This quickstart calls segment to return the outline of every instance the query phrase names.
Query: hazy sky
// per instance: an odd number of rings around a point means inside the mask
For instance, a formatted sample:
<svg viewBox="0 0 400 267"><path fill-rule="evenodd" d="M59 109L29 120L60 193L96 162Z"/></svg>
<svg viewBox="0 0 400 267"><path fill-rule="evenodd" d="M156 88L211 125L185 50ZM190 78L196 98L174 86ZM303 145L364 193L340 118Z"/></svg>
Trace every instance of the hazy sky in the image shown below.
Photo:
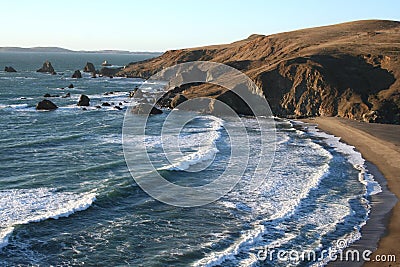
<svg viewBox="0 0 400 267"><path fill-rule="evenodd" d="M194 0L137 1L99 0L94 1L82 0L45 0L11 1L0 1L0 46L20 46L24 47L43 46L57 46L77 50L117 49L135 51L158 51L211 44L227 43L245 38L254 33L267 34L362 19L381 19L400 20L400 1L371 0L353 1L349 0L329 1L320 0L316 1L298 0L289 1L225 0Z"/></svg>

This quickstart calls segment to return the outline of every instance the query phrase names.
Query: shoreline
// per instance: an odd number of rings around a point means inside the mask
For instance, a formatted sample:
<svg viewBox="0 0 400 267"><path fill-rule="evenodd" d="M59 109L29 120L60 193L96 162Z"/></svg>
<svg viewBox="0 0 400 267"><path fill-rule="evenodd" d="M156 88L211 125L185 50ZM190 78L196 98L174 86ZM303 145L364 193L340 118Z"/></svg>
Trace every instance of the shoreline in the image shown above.
<svg viewBox="0 0 400 267"><path fill-rule="evenodd" d="M340 137L342 141L349 145L354 146L356 150L360 152L365 160L365 164L368 171L380 185L383 192L369 197L371 208L368 221L361 229L361 238L349 246L347 250L358 250L361 256L363 250L370 250L374 252L368 257L372 260L368 262L337 261L328 263L329 266L400 266L400 248L397 247L400 240L400 205L398 200L400 197L400 183L399 179L400 167L400 140L397 136L400 131L400 125L369 124L336 117L319 117L315 118L298 120L306 123L317 125L317 128L327 133ZM396 262L380 262L372 261L378 255L396 255Z"/></svg>

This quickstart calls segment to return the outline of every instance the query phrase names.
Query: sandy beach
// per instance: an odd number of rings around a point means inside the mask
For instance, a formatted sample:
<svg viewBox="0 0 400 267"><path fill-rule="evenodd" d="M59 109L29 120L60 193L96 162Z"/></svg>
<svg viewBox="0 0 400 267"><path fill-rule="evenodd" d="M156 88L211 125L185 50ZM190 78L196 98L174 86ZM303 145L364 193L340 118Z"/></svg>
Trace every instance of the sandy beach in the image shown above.
<svg viewBox="0 0 400 267"><path fill-rule="evenodd" d="M383 192L375 196L371 196L371 211L370 218L362 230L362 238L351 246L352 248L373 250L377 247L376 251L370 256L371 262L365 262L363 266L400 266L400 249L399 245L400 237L400 204L397 200L400 196L400 140L399 136L400 130L400 125L372 124L334 117L317 117L319 118L306 119L301 121L313 124L317 124L318 128L328 133L341 137L341 140L350 145L354 146L356 150L360 152L367 161L366 165L369 171L382 186ZM378 262L375 260L378 255L396 255L396 262ZM333 263L334 266L348 266L361 265L361 263L342 262L338 263Z"/></svg>

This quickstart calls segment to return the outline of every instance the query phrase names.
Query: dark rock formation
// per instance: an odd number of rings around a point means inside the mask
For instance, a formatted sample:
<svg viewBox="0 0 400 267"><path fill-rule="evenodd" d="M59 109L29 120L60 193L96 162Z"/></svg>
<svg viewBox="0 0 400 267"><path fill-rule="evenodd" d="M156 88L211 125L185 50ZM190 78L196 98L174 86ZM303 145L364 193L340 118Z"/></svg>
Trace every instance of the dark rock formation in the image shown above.
<svg viewBox="0 0 400 267"><path fill-rule="evenodd" d="M91 78L97 78L97 75L95 71L93 72L92 73Z"/></svg>
<svg viewBox="0 0 400 267"><path fill-rule="evenodd" d="M83 70L85 72L91 73L95 73L96 71L94 66L93 63L89 62L87 62Z"/></svg>
<svg viewBox="0 0 400 267"><path fill-rule="evenodd" d="M45 100L40 101L36 106L36 109L39 110L54 110L58 108L54 103L50 101L45 99Z"/></svg>
<svg viewBox="0 0 400 267"><path fill-rule="evenodd" d="M366 20L271 35L253 35L246 39L226 45L168 51L159 57L141 62L131 63L116 75L121 76L147 78L165 68L179 63L199 60L223 63L238 69L249 76L259 88L259 92L267 99L275 116L290 117L337 116L372 122L400 124L400 53L400 21ZM228 100L232 95L224 95L228 90L207 84L199 85L193 84L184 90L166 95L157 104L170 107L171 101L179 92L189 99L200 97L219 98L234 105L243 105L239 102ZM204 70L197 70L189 75L205 76ZM216 73L207 72L207 79L215 77ZM242 112L247 111L238 106L233 108Z"/></svg>
<svg viewBox="0 0 400 267"><path fill-rule="evenodd" d="M148 114L153 115L160 114L164 113L159 109L158 109L152 105L147 103L145 104L139 104L131 109L131 112L135 114Z"/></svg>
<svg viewBox="0 0 400 267"><path fill-rule="evenodd" d="M80 70L77 70L73 73L72 78L82 78L82 74L81 74Z"/></svg>
<svg viewBox="0 0 400 267"><path fill-rule="evenodd" d="M62 98L67 98L71 97L70 93L68 91L68 94L67 92L65 96L62 96Z"/></svg>
<svg viewBox="0 0 400 267"><path fill-rule="evenodd" d="M101 106L111 106L111 104L107 102L105 102L101 104L103 105Z"/></svg>
<svg viewBox="0 0 400 267"><path fill-rule="evenodd" d="M172 109L176 107L187 100L189 99L182 94L179 94L175 96L171 101L170 106Z"/></svg>
<svg viewBox="0 0 400 267"><path fill-rule="evenodd" d="M83 94L82 94L79 99L77 105L80 106L88 106L90 105L90 101L89 97Z"/></svg>
<svg viewBox="0 0 400 267"><path fill-rule="evenodd" d="M74 88L74 85L72 83L67 87L71 89L72 88Z"/></svg>
<svg viewBox="0 0 400 267"><path fill-rule="evenodd" d="M104 67L100 69L99 73L101 76L105 76L110 77L115 76L118 72L122 70L122 68L110 68Z"/></svg>
<svg viewBox="0 0 400 267"><path fill-rule="evenodd" d="M49 61L45 61L43 64L42 68L38 69L37 72L47 73L51 73L51 74L55 75L56 73L52 65Z"/></svg>
<svg viewBox="0 0 400 267"><path fill-rule="evenodd" d="M114 106L114 108L118 110L122 110L123 109L119 106Z"/></svg>
<svg viewBox="0 0 400 267"><path fill-rule="evenodd" d="M14 68L10 66L6 66L4 70L6 72L17 72Z"/></svg>
<svg viewBox="0 0 400 267"><path fill-rule="evenodd" d="M59 95L52 95L48 93L47 92L44 96L43 94L43 97L59 97Z"/></svg>

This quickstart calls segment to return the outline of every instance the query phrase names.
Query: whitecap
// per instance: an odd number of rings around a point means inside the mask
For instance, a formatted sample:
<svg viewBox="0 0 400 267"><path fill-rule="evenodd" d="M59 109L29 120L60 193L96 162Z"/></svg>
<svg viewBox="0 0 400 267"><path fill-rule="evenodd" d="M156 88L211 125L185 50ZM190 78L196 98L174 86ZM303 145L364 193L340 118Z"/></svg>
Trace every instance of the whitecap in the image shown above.
<svg viewBox="0 0 400 267"><path fill-rule="evenodd" d="M368 173L365 163L365 161L360 152L354 150L355 147L347 144L340 141L341 138L318 130L317 126L313 125L310 125L308 131L312 135L324 138L324 142L326 143L336 151L346 156L348 160L353 166L355 169L359 170L359 181L366 186L366 195L374 195L382 192L382 189L377 181L375 181L372 174Z"/></svg>
<svg viewBox="0 0 400 267"><path fill-rule="evenodd" d="M185 153L185 155L179 158L175 159L173 163L169 165L160 168L157 170L173 170L177 171L188 170L192 166L205 161L212 160L219 151L216 145L217 140L221 137L221 131L223 128L223 120L213 116L204 116L200 117L196 117L196 119L209 121L205 126L209 128L197 128L195 134L190 129L187 131L188 135L180 135L178 139L174 141L170 140L162 144L168 145L166 144L174 145L178 142L180 149L188 148L192 149L197 148L196 151L189 153Z"/></svg>
<svg viewBox="0 0 400 267"><path fill-rule="evenodd" d="M63 217L67 217L72 214L79 211L85 210L90 207L96 198L95 192L82 193L60 192L52 188L38 188L34 189L18 189L0 190L0 216L2 219L0 222L0 248L6 246L11 235L15 225L27 224L29 223L42 221L48 219L57 219Z"/></svg>

